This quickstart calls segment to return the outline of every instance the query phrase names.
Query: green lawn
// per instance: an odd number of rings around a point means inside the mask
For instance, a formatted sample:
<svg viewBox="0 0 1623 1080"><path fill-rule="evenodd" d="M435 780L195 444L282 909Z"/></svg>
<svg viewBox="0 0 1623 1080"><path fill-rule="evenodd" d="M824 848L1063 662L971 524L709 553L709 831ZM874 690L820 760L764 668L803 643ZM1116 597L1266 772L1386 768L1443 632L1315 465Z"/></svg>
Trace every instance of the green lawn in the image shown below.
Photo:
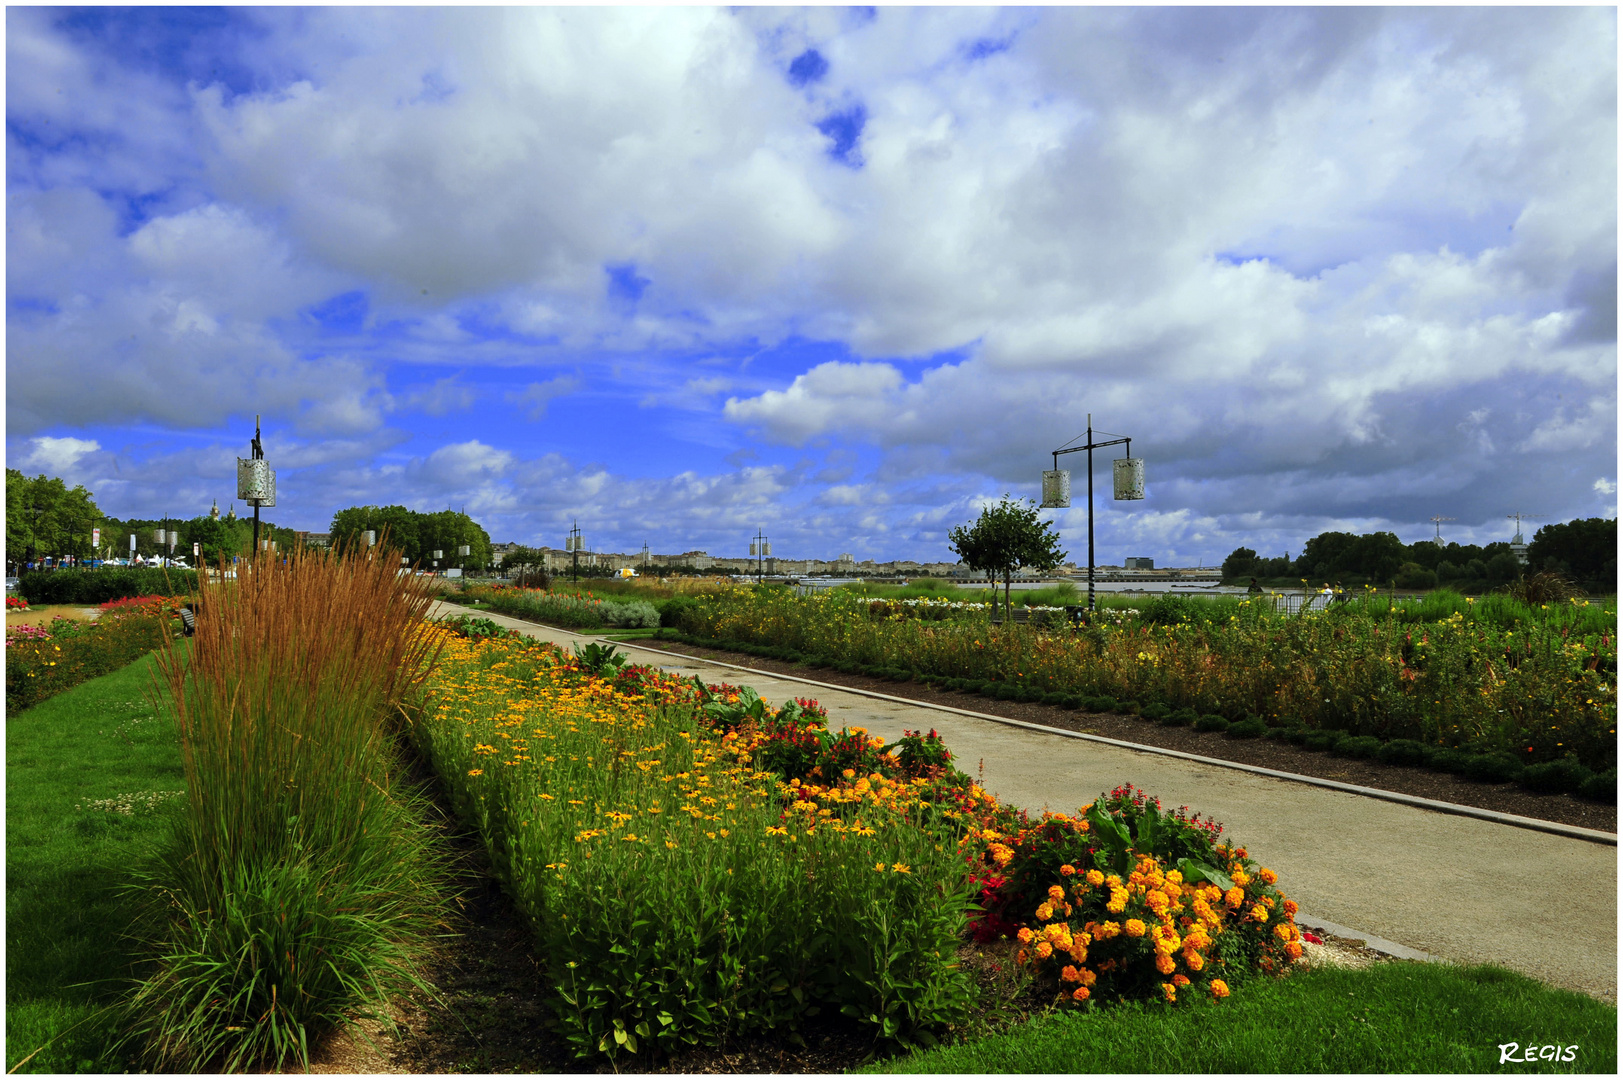
<svg viewBox="0 0 1623 1080"><path fill-rule="evenodd" d="M1253 980L1222 1003L1195 1003L1191 1008L1119 1007L1048 1015L1000 1035L876 1064L862 1071L884 1073L1384 1073L1545 1072L1615 1074L1617 1063L1617 1008L1495 967L1390 962L1362 970L1323 968L1276 981ZM1521 1058L1527 1045L1573 1047L1571 1062L1500 1063L1501 1044L1519 1043L1511 1053Z"/></svg>
<svg viewBox="0 0 1623 1080"><path fill-rule="evenodd" d="M180 799L159 794L183 791L183 774L173 723L150 704L155 658L150 655L121 670L90 681L7 718L7 859L6 1048L8 1070L49 1042L21 1068L29 1072L120 1071L126 1066L107 1051L112 1035L111 1015L102 1010L123 988L115 980L129 969L124 937L132 910L120 891L131 869L165 832L166 808L177 808ZM93 802L121 798L127 813Z"/></svg>

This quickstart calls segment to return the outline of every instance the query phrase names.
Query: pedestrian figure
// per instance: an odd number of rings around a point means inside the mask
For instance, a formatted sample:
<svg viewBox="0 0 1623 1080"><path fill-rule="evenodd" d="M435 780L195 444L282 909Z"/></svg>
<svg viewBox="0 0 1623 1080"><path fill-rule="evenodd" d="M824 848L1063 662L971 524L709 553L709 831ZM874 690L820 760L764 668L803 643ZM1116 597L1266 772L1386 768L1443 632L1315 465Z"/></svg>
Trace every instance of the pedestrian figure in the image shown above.
<svg viewBox="0 0 1623 1080"><path fill-rule="evenodd" d="M1252 577L1247 591L1248 595L1259 595L1264 591L1255 577Z"/></svg>

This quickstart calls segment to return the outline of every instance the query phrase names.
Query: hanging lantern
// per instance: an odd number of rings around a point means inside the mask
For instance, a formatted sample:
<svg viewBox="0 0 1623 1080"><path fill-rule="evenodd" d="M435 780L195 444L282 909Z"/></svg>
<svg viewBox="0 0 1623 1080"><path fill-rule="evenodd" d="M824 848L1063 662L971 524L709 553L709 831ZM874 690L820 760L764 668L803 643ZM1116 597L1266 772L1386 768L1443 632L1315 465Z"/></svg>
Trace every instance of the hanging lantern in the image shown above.
<svg viewBox="0 0 1623 1080"><path fill-rule="evenodd" d="M162 547L166 542L166 530L161 528L154 531L154 539L157 546Z"/></svg>
<svg viewBox="0 0 1623 1080"><path fill-rule="evenodd" d="M763 544L762 557L772 557L772 550L770 542L768 541Z"/></svg>
<svg viewBox="0 0 1623 1080"><path fill-rule="evenodd" d="M1045 470L1042 475L1042 498L1041 507L1046 508L1068 508L1070 504L1070 474L1068 470Z"/></svg>
<svg viewBox="0 0 1623 1080"><path fill-rule="evenodd" d="M469 556L471 552L471 548L470 545L462 545L458 547L458 555L465 558Z"/></svg>
<svg viewBox="0 0 1623 1080"><path fill-rule="evenodd" d="M439 549L435 549L433 552L433 558L437 560L443 558L444 556L443 550Z"/></svg>
<svg viewBox="0 0 1623 1080"><path fill-rule="evenodd" d="M754 557L759 555L757 543L752 541L749 547L749 555Z"/></svg>
<svg viewBox="0 0 1623 1080"><path fill-rule="evenodd" d="M242 499L250 506L270 507L275 505L275 473L264 459L249 459L237 458L238 498Z"/></svg>
<svg viewBox="0 0 1623 1080"><path fill-rule="evenodd" d="M363 534L365 544L368 548L374 546L376 542L376 530L366 530Z"/></svg>
<svg viewBox="0 0 1623 1080"><path fill-rule="evenodd" d="M1114 500L1140 500L1144 498L1144 462L1142 458L1120 458L1113 461L1114 481Z"/></svg>

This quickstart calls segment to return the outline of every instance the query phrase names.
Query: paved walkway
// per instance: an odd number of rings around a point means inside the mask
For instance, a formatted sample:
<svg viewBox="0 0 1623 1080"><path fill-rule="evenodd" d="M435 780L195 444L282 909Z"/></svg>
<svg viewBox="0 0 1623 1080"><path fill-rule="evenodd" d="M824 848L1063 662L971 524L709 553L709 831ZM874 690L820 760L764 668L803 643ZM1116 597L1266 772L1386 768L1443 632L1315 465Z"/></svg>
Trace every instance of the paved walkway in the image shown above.
<svg viewBox="0 0 1623 1080"><path fill-rule="evenodd" d="M811 696L829 708L831 726L861 726L889 740L900 737L904 729L938 729L961 767L1004 801L1027 809L1071 812L1121 783L1130 782L1170 806L1186 805L1214 818L1254 857L1279 873L1281 887L1308 914L1448 960L1493 963L1612 1002L1617 1000L1617 847L1549 834L1092 742L818 686L790 678L668 656L623 642L625 652L681 675L750 686L771 702ZM499 623L565 646L593 635L549 628L482 611ZM467 613L465 608L440 603L435 615Z"/></svg>

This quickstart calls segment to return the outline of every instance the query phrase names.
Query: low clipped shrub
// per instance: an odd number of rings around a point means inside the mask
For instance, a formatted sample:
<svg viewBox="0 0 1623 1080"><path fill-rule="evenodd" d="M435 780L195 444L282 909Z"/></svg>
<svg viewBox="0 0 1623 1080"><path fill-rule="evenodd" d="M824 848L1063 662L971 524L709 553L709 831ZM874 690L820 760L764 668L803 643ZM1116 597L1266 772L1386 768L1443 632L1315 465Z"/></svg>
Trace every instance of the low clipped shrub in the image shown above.
<svg viewBox="0 0 1623 1080"><path fill-rule="evenodd" d="M1507 754L1494 753L1469 755L1464 762L1463 775L1472 780L1487 783L1497 783L1512 782L1519 779L1523 771L1523 766L1517 759Z"/></svg>
<svg viewBox="0 0 1623 1080"><path fill-rule="evenodd" d="M1231 722L1221 716L1214 714L1207 714L1198 717L1194 724L1195 730L1203 732L1216 732L1220 733L1227 732L1231 726Z"/></svg>
<svg viewBox="0 0 1623 1080"><path fill-rule="evenodd" d="M1292 735L1295 734L1295 729L1276 727L1268 727L1265 732L1265 738L1278 741L1290 741Z"/></svg>
<svg viewBox="0 0 1623 1080"><path fill-rule="evenodd" d="M1072 694L1061 694L1062 699L1061 703L1062 707L1071 710L1075 710L1081 707L1081 699L1078 695Z"/></svg>
<svg viewBox="0 0 1623 1080"><path fill-rule="evenodd" d="M1069 696L1058 692L1051 692L1042 695L1039 701L1043 704L1051 706L1063 706Z"/></svg>
<svg viewBox="0 0 1623 1080"><path fill-rule="evenodd" d="M1405 739L1394 739L1380 745L1375 754L1376 760L1386 764L1413 766L1424 765L1426 756L1426 747L1418 741Z"/></svg>
<svg viewBox="0 0 1623 1080"><path fill-rule="evenodd" d="M1340 739L1331 747L1331 752L1336 756L1361 760L1373 759L1381 748L1381 740L1373 736L1348 736Z"/></svg>
<svg viewBox="0 0 1623 1080"><path fill-rule="evenodd" d="M1616 803L1617 772L1614 768L1594 775L1583 783L1578 792L1580 797L1594 801L1610 804Z"/></svg>
<svg viewBox="0 0 1623 1080"><path fill-rule="evenodd" d="M1466 761L1471 754L1457 748L1441 747L1427 748L1426 765L1434 770L1451 773L1458 775L1463 774Z"/></svg>
<svg viewBox="0 0 1623 1080"><path fill-rule="evenodd" d="M1194 723L1198 718L1194 708L1184 707L1171 712L1160 721L1165 725L1176 727L1187 726Z"/></svg>
<svg viewBox="0 0 1623 1080"><path fill-rule="evenodd" d="M1519 780L1523 786L1540 793L1578 793L1586 783L1596 774L1572 758L1525 766Z"/></svg>
<svg viewBox="0 0 1623 1080"><path fill-rule="evenodd" d="M1343 733L1332 731L1309 731L1304 740L1303 745L1312 750L1319 751L1328 751L1343 737Z"/></svg>
<svg viewBox="0 0 1623 1080"><path fill-rule="evenodd" d="M993 695L997 700L1006 701L1018 700L1019 688L1011 684L1005 683L999 683Z"/></svg>
<svg viewBox="0 0 1623 1080"><path fill-rule="evenodd" d="M659 626L669 628L682 628L685 614L698 607L698 598L687 596L676 596L654 603L660 619Z"/></svg>
<svg viewBox="0 0 1623 1080"><path fill-rule="evenodd" d="M1283 738L1295 746L1306 746L1309 738L1314 732L1310 729L1299 727L1285 728Z"/></svg>
<svg viewBox="0 0 1623 1080"><path fill-rule="evenodd" d="M1252 716L1231 725L1226 733L1229 737L1242 739L1259 738L1265 736L1270 730L1260 718Z"/></svg>
<svg viewBox="0 0 1623 1080"><path fill-rule="evenodd" d="M1164 704L1157 703L1146 706L1141 713L1145 718L1157 721L1161 721L1168 717L1172 711L1171 708Z"/></svg>

